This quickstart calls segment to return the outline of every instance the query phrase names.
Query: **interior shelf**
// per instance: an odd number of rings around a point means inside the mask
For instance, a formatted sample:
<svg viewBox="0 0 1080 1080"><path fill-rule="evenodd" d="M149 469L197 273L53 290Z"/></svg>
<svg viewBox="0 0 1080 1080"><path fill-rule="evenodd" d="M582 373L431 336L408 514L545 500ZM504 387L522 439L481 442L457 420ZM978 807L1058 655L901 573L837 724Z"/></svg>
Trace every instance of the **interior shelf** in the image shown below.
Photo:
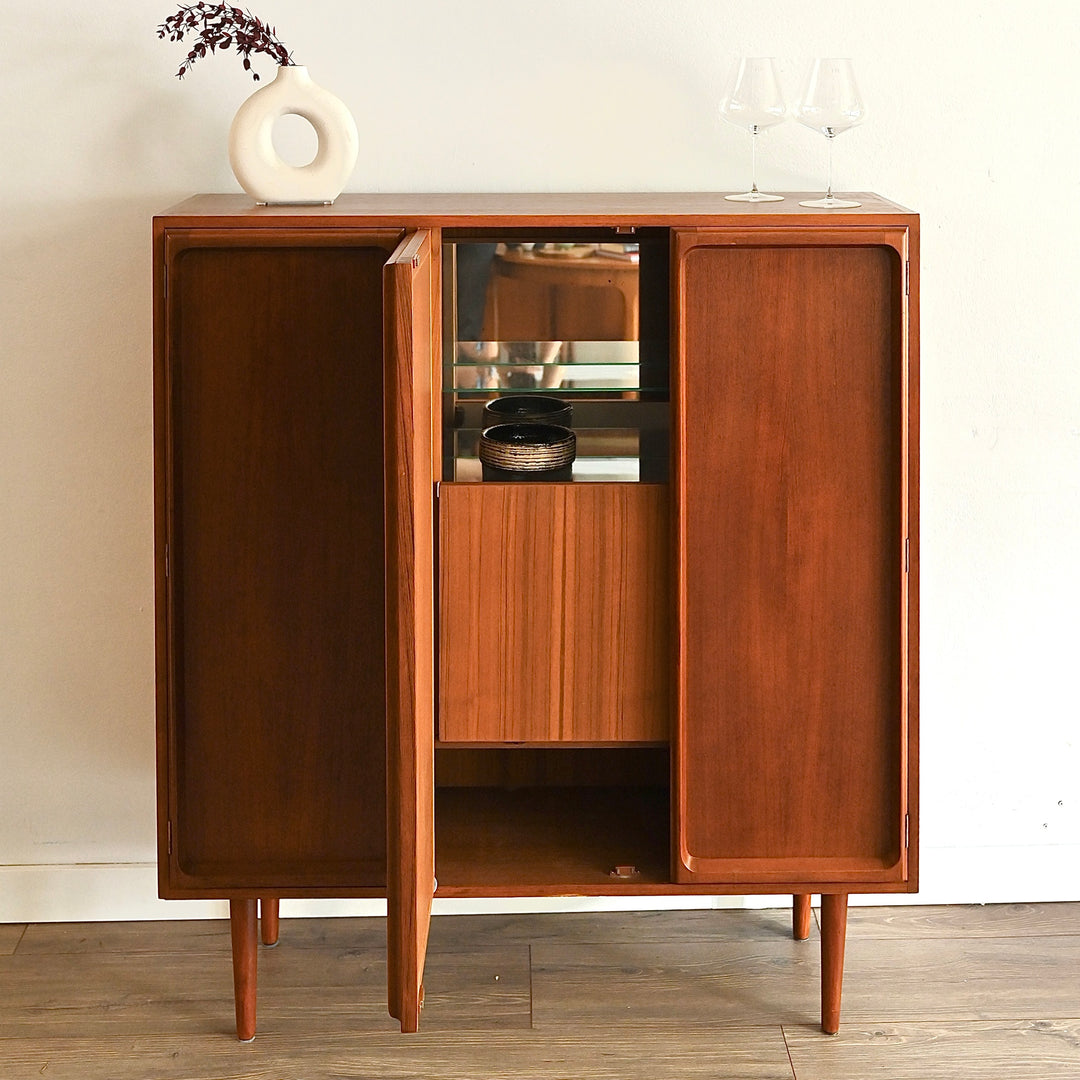
<svg viewBox="0 0 1080 1080"><path fill-rule="evenodd" d="M438 788L436 792L436 873L440 893L447 894L458 888L522 891L529 888L551 892L572 892L577 887L601 887L612 892L669 881L668 790L664 787L614 787Z"/></svg>

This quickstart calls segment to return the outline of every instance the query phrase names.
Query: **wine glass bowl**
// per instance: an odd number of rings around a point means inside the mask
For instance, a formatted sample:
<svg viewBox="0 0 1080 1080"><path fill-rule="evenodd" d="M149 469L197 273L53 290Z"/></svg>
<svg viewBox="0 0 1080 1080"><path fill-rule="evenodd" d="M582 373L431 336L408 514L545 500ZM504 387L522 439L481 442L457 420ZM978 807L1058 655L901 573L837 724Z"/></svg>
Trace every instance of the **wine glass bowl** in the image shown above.
<svg viewBox="0 0 1080 1080"><path fill-rule="evenodd" d="M749 132L751 136L752 158L752 182L750 190L744 193L724 196L731 201L754 202L782 201L784 197L759 191L756 180L756 162L757 138L760 132L785 120L787 110L773 59L760 57L743 57L735 66L720 105L720 114L725 120Z"/></svg>
<svg viewBox="0 0 1080 1080"><path fill-rule="evenodd" d="M861 123L865 112L863 101L856 82L851 60L842 58L819 58L814 61L809 71L803 91L795 110L795 115L799 122L825 136L829 142L827 194L821 199L801 201L802 206L830 209L859 207L861 203L856 200L836 198L832 193L833 141L837 135Z"/></svg>

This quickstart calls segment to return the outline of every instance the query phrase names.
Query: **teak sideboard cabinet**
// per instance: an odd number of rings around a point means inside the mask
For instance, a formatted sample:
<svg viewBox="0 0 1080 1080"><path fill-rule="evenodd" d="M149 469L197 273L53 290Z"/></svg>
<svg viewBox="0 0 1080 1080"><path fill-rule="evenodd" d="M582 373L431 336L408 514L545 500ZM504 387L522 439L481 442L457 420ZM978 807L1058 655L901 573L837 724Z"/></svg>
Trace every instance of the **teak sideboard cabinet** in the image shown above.
<svg viewBox="0 0 1080 1080"><path fill-rule="evenodd" d="M852 212L801 209L796 195L760 207L705 195L343 195L332 208L256 207L241 196L197 196L154 219L157 674L160 895L230 900L238 1035L253 1037L259 904L264 942L276 941L279 897L387 897L389 1007L404 1031L417 1030L432 896L792 894L796 937L809 936L810 894L822 894L822 1028L837 1031L848 894L917 890L918 216L871 194ZM552 393L573 400L580 447L632 461L629 474L556 483L483 482L473 458L482 404L506 387L481 380L449 343L466 323L455 277L473 245L506 248L482 320L504 337L634 336L631 386L602 392L566 380ZM585 289L545 331L527 325L566 281L540 256L584 254L573 277ZM580 375L587 346L567 351L561 374Z"/></svg>

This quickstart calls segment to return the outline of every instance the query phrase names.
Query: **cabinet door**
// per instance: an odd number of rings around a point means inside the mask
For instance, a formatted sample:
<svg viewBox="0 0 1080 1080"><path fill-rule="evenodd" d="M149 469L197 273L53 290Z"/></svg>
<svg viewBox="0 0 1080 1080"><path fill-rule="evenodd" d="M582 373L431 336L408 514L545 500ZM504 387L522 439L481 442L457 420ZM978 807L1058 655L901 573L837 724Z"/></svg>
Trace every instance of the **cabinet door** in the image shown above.
<svg viewBox="0 0 1080 1080"><path fill-rule="evenodd" d="M387 719L387 771L391 786L388 821L388 1001L390 1014L400 1021L402 1031L416 1031L423 999L422 977L434 887L434 601L432 431L432 374L438 275L430 231L420 231L405 238L385 267L386 401Z"/></svg>
<svg viewBox="0 0 1080 1080"><path fill-rule="evenodd" d="M673 240L676 354L673 375L677 597L675 877L682 882L898 883L907 880L909 681L914 629L913 589L905 558L914 523L915 455L908 409L914 387L906 289L908 231L849 227L840 229L710 230L677 234Z"/></svg>
<svg viewBox="0 0 1080 1080"><path fill-rule="evenodd" d="M159 290L166 294L164 319L159 319L155 375L158 563L159 792L162 819L161 888L164 897L382 893L386 879L384 510L382 273L401 232L202 229L166 233Z"/></svg>

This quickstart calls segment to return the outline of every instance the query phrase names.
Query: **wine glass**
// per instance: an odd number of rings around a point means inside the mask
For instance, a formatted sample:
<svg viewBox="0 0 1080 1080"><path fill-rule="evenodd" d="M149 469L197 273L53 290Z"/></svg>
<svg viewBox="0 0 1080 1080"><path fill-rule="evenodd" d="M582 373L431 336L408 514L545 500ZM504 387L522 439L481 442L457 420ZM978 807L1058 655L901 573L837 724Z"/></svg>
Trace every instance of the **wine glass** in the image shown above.
<svg viewBox="0 0 1080 1080"><path fill-rule="evenodd" d="M838 134L860 123L864 116L864 107L855 79L850 59L820 58L813 62L795 114L799 122L823 134L829 141L827 194L821 199L801 201L800 206L829 209L859 207L861 202L834 197L832 190L833 160L833 141Z"/></svg>
<svg viewBox="0 0 1080 1080"><path fill-rule="evenodd" d="M720 106L721 116L729 122L750 132L752 151L752 182L750 190L744 193L724 196L728 201L761 202L783 201L783 196L759 192L756 181L756 161L757 139L759 132L783 121L786 116L786 109L773 58L745 57L740 60L731 77Z"/></svg>

